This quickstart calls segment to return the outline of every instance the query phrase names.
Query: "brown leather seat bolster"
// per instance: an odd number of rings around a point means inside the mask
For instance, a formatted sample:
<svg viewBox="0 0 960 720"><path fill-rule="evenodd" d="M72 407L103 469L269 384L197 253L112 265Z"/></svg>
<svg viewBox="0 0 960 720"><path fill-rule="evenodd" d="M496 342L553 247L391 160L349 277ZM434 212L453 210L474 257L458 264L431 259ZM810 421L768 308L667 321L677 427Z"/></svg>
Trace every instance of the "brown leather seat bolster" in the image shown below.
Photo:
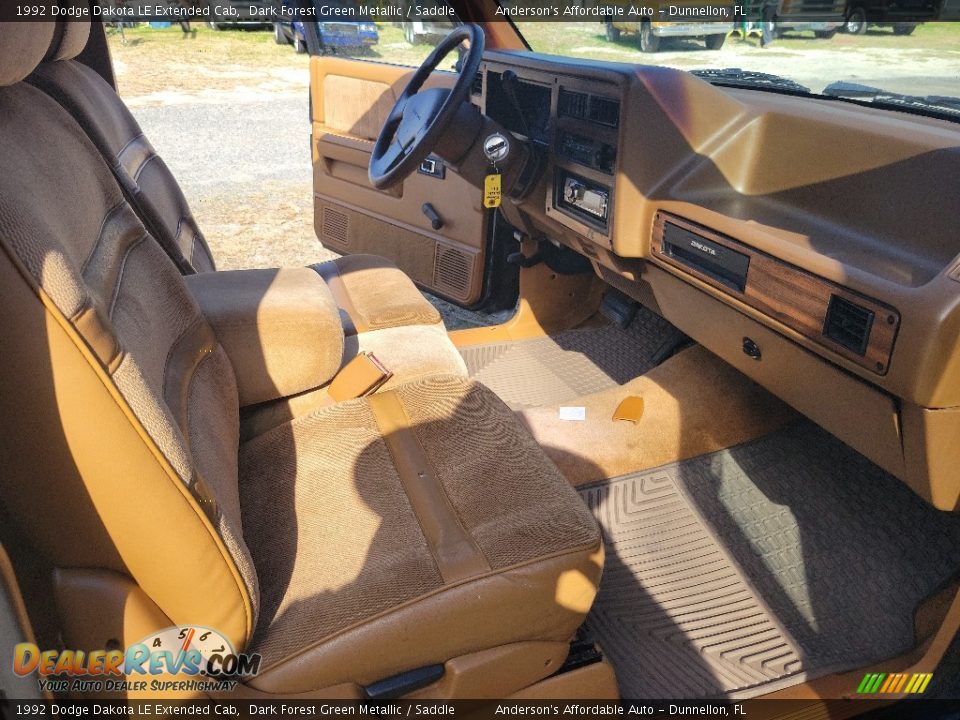
<svg viewBox="0 0 960 720"><path fill-rule="evenodd" d="M421 325L442 325L442 319L439 313L419 290L411 279L407 276L391 261L378 256L358 254L345 256L311 266L326 282L339 306L350 319L345 325L347 335L402 326Z"/></svg>

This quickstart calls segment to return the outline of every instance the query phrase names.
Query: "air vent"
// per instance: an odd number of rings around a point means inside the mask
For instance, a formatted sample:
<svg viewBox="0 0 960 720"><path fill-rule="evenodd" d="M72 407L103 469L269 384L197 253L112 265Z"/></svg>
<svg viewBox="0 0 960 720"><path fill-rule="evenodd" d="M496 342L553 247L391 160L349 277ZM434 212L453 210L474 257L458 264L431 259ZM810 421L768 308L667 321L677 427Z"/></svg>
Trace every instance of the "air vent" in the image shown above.
<svg viewBox="0 0 960 720"><path fill-rule="evenodd" d="M322 213L322 218L321 233L324 238L329 239L342 245L348 245L349 217L344 213L333 209L329 207L324 207Z"/></svg>
<svg viewBox="0 0 960 720"><path fill-rule="evenodd" d="M558 115L562 117L571 117L583 119L588 119L589 101L589 96L583 93L570 91L561 88L559 95L558 102Z"/></svg>
<svg viewBox="0 0 960 720"><path fill-rule="evenodd" d="M474 77L471 86L471 96L481 96L483 92L483 88L484 76L483 71L478 71Z"/></svg>
<svg viewBox="0 0 960 720"><path fill-rule="evenodd" d="M595 122L613 127L617 127L619 122L619 111L620 105L618 101L602 97L592 96L590 100L589 115L589 119Z"/></svg>
<svg viewBox="0 0 960 720"><path fill-rule="evenodd" d="M823 333L826 337L855 353L861 356L865 354L875 316L873 312L867 309L836 295L831 295L826 317Z"/></svg>
<svg viewBox="0 0 960 720"><path fill-rule="evenodd" d="M464 299L469 295L471 278L473 266L473 257L469 254L452 247L437 243L436 250L434 272L434 286L438 291L456 299Z"/></svg>
<svg viewBox="0 0 960 720"><path fill-rule="evenodd" d="M561 88L558 100L558 116L563 117L572 117L612 127L617 127L619 123L619 116L620 104L618 100L567 90Z"/></svg>

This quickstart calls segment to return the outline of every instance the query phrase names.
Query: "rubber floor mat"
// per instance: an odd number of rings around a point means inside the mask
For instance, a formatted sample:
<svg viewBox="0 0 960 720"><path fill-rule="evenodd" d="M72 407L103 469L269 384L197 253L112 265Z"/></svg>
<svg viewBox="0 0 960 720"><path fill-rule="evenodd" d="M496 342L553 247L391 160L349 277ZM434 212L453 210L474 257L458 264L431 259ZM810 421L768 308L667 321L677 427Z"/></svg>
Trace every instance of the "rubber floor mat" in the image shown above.
<svg viewBox="0 0 960 720"><path fill-rule="evenodd" d="M914 646L913 615L916 605L960 572L960 517L933 509L901 483L819 428L804 421L750 443L678 463L580 488L581 494L604 529L607 557L600 592L585 626L611 659L625 698L684 698L749 697L831 672L848 670L900 654Z"/></svg>
<svg viewBox="0 0 960 720"><path fill-rule="evenodd" d="M684 338L683 334L667 321L642 307L626 330L610 323L570 330L551 336L520 341L486 344L460 348L471 377L486 385L514 409L553 405L622 384L646 372L664 360Z"/></svg>

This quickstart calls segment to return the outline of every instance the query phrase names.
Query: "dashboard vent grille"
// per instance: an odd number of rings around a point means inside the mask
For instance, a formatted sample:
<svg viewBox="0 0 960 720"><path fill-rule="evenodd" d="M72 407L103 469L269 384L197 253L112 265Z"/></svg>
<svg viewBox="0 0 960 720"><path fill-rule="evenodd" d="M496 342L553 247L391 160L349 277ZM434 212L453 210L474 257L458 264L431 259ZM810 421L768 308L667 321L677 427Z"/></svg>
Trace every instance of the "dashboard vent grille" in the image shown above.
<svg viewBox="0 0 960 720"><path fill-rule="evenodd" d="M570 91L561 88L559 95L558 102L558 115L583 119L588 119L589 101L589 96L583 93Z"/></svg>
<svg viewBox="0 0 960 720"><path fill-rule="evenodd" d="M616 100L568 90L561 88L558 100L558 116L563 117L571 117L589 121L613 127L617 127L619 123L620 102Z"/></svg>
<svg viewBox="0 0 960 720"><path fill-rule="evenodd" d="M590 100L589 115L589 119L595 122L613 127L617 127L619 122L619 111L620 105L618 101L602 97L592 96Z"/></svg>
<svg viewBox="0 0 960 720"><path fill-rule="evenodd" d="M875 316L873 312L863 307L836 295L831 295L826 317L823 334L840 345L861 356L865 354Z"/></svg>
<svg viewBox="0 0 960 720"><path fill-rule="evenodd" d="M471 86L471 96L481 96L483 92L484 72L479 70L474 77Z"/></svg>

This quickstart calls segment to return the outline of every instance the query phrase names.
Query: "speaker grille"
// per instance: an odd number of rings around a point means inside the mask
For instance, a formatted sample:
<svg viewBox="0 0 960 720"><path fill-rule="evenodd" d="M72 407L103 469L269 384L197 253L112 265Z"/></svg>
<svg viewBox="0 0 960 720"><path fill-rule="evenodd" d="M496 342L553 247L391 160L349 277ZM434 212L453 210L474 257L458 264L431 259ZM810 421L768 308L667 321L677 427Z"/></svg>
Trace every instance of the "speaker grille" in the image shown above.
<svg viewBox="0 0 960 720"><path fill-rule="evenodd" d="M342 212L333 209L329 207L323 207L322 216L321 232L324 238L331 240L342 245L349 245L349 216Z"/></svg>
<svg viewBox="0 0 960 720"><path fill-rule="evenodd" d="M435 252L434 275L434 286L437 290L454 298L464 299L468 296L473 268L473 257L469 254L455 248L437 243Z"/></svg>

